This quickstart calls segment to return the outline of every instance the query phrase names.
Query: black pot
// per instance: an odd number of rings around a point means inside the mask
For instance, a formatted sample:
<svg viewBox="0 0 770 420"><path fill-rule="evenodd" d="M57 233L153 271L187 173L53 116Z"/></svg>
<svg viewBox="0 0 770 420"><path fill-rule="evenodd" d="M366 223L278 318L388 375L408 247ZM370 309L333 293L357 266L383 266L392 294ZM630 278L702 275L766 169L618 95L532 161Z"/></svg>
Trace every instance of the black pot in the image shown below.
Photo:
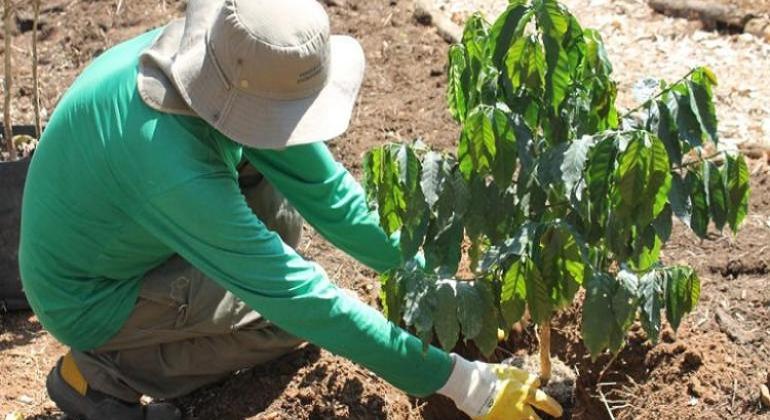
<svg viewBox="0 0 770 420"><path fill-rule="evenodd" d="M11 162L0 162L0 311L26 309L30 307L22 290L19 271L18 256L22 194L31 158L25 158ZM13 126L13 133L36 136L35 126ZM0 125L0 133L2 133L2 125Z"/></svg>

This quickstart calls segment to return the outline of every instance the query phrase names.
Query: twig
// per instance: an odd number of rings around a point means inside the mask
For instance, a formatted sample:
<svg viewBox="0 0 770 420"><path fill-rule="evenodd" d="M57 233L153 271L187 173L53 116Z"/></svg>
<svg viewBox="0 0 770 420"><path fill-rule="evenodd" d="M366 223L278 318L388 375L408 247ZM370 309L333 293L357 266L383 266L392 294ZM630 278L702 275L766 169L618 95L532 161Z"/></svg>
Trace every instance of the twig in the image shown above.
<svg viewBox="0 0 770 420"><path fill-rule="evenodd" d="M618 352L613 355L613 356L607 364L602 370L599 375L597 379L597 382L602 382L602 380L607 372L616 360L620 353L618 350Z"/></svg>
<svg viewBox="0 0 770 420"><path fill-rule="evenodd" d="M11 115L11 99L12 79L11 38L12 34L11 27L11 22L12 8L10 0L4 0L4 39L5 43L4 78L4 136L10 161L16 160L16 151L13 143L13 139Z"/></svg>
<svg viewBox="0 0 770 420"><path fill-rule="evenodd" d="M684 169L684 168L704 162L717 157L726 153L725 151L719 151L705 157L701 157L697 159L691 161L685 162L672 168L674 170Z"/></svg>
<svg viewBox="0 0 770 420"><path fill-rule="evenodd" d="M602 403L603 403L609 416L612 420L616 420L612 411L612 408L610 407L606 397L601 388L601 386L600 385L597 389L600 395Z"/></svg>
<svg viewBox="0 0 770 420"><path fill-rule="evenodd" d="M654 101L655 101L672 90L676 86L680 83L686 80L698 70L698 68L693 68L683 77L674 83L670 85L654 96L635 108L624 113L620 118L620 121L628 117L634 113L650 105Z"/></svg>
<svg viewBox="0 0 770 420"><path fill-rule="evenodd" d="M42 132L40 109L39 80L38 65L38 52L37 48L38 44L38 29L41 0L34 0L34 17L33 24L32 47L32 66L33 88L33 101L35 122L36 134L36 138L39 139Z"/></svg>
<svg viewBox="0 0 770 420"><path fill-rule="evenodd" d="M551 376L551 362L550 358L551 336L550 321L546 321L539 325L538 331L540 364L540 379L542 383L547 384Z"/></svg>

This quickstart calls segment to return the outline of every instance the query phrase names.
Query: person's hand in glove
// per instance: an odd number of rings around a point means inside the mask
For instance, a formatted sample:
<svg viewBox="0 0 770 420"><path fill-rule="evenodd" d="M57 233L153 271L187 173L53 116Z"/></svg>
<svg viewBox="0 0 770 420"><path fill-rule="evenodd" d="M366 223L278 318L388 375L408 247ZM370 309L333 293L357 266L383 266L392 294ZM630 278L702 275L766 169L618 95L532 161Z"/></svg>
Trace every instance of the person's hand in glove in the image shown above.
<svg viewBox="0 0 770 420"><path fill-rule="evenodd" d="M563 408L552 398L539 389L539 379L525 371L511 366L478 362L471 362L453 353L454 367L447 383L436 392L452 399L457 407L475 420L536 420L540 418L533 409L534 407L554 417L561 417Z"/></svg>

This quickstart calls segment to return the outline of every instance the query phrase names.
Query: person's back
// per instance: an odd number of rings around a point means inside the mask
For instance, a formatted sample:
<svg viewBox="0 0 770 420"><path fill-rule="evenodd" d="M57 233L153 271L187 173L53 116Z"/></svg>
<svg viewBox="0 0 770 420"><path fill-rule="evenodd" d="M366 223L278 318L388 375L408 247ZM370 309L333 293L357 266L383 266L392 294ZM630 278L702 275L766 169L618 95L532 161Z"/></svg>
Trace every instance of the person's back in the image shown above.
<svg viewBox="0 0 770 420"><path fill-rule="evenodd" d="M76 348L96 347L114 333L133 308L140 285L139 279L149 270L170 257L175 252L140 225L135 216L152 197L172 187L204 174L227 173L236 178L235 166L241 157L241 147L218 136L205 135L213 129L200 118L160 113L144 104L136 89L137 57L157 36L159 31L154 31L110 49L94 61L78 79L61 101L41 140L30 168L24 197L20 251L20 266L25 289L31 304L47 329L63 342Z"/></svg>

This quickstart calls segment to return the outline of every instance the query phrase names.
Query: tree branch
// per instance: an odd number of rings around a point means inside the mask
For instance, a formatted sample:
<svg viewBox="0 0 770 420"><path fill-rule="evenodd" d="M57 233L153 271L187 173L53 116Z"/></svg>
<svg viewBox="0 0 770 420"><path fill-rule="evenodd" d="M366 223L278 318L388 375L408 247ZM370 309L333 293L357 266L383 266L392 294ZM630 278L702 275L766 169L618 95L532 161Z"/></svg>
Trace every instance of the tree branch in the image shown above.
<svg viewBox="0 0 770 420"><path fill-rule="evenodd" d="M622 120L628 117L634 113L645 108L658 99L664 95L670 92L676 86L682 82L686 80L696 72L699 68L694 68L689 71L686 75L674 83L670 85L654 96L635 108L632 109L621 115L619 119Z"/></svg>
<svg viewBox="0 0 770 420"><path fill-rule="evenodd" d="M4 56L4 125L4 137L9 158L12 161L16 159L16 151L13 142L11 114L11 100L12 78L11 39L12 35L11 24L12 6L10 0L4 0L4 43L5 47Z"/></svg>

